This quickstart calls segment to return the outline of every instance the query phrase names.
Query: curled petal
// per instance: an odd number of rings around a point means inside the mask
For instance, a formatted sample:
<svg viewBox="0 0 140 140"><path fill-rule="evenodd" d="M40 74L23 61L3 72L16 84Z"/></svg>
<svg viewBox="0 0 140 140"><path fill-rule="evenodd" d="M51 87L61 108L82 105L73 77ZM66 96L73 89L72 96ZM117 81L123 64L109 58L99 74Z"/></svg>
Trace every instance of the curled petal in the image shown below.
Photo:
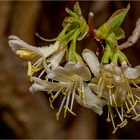
<svg viewBox="0 0 140 140"><path fill-rule="evenodd" d="M90 89L89 87L85 87L85 100L84 101L82 100L81 99L78 95L75 94L75 100L81 105L90 109L91 109L96 113L100 115L103 113L102 109L105 103L102 99L98 98L97 97Z"/></svg>
<svg viewBox="0 0 140 140"><path fill-rule="evenodd" d="M99 72L99 68L100 64L98 59L96 55L90 50L88 49L84 49L82 53L82 56L85 61L89 67L91 71L94 75L94 76L98 76Z"/></svg>
<svg viewBox="0 0 140 140"><path fill-rule="evenodd" d="M16 36L9 36L9 43L8 41L9 45L14 53L16 53L16 51L22 48L24 48L31 51L36 52L38 54L42 55L42 53L37 49L39 48L30 45L25 42Z"/></svg>

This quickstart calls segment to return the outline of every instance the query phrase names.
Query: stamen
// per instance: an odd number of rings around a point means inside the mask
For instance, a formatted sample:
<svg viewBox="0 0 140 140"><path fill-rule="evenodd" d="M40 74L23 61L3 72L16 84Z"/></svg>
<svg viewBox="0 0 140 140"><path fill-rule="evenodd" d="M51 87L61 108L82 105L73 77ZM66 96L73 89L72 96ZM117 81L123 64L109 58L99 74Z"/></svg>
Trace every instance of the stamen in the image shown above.
<svg viewBox="0 0 140 140"><path fill-rule="evenodd" d="M67 98L65 107L64 114L64 118L66 118L66 114L68 107L69 101L70 99L71 89L69 89Z"/></svg>
<svg viewBox="0 0 140 140"><path fill-rule="evenodd" d="M108 113L106 121L109 122L111 122L109 110L109 106L108 109Z"/></svg>
<svg viewBox="0 0 140 140"><path fill-rule="evenodd" d="M39 66L42 62L43 57L42 59L42 57L34 63L33 66Z"/></svg>
<svg viewBox="0 0 140 140"><path fill-rule="evenodd" d="M98 98L102 97L103 87L104 89L104 83L103 78L100 78L99 82L98 83L97 89L98 93L97 97L100 97Z"/></svg>
<svg viewBox="0 0 140 140"><path fill-rule="evenodd" d="M109 109L111 120L114 130L112 133L114 134L118 128L118 127L115 126L115 122L114 121L112 112L110 106Z"/></svg>
<svg viewBox="0 0 140 140"><path fill-rule="evenodd" d="M60 88L57 92L52 98L53 98L52 102L56 99L61 92L63 88Z"/></svg>
<svg viewBox="0 0 140 140"><path fill-rule="evenodd" d="M127 102L125 100L125 103L127 110L128 115L131 111L128 106Z"/></svg>
<svg viewBox="0 0 140 140"><path fill-rule="evenodd" d="M117 105L114 94L112 94L112 95L114 102L114 103L117 108Z"/></svg>
<svg viewBox="0 0 140 140"><path fill-rule="evenodd" d="M52 104L51 98L49 96L49 100L50 106L53 110L54 108Z"/></svg>
<svg viewBox="0 0 140 140"><path fill-rule="evenodd" d="M112 98L111 89L109 89L109 94L110 104L113 105Z"/></svg>
<svg viewBox="0 0 140 140"><path fill-rule="evenodd" d="M115 107L117 113L121 121L123 122L122 116L121 115L117 107Z"/></svg>
<svg viewBox="0 0 140 140"><path fill-rule="evenodd" d="M65 105L64 108L68 110L72 115L76 116L76 115L71 109L70 110L68 106L67 109Z"/></svg>
<svg viewBox="0 0 140 140"><path fill-rule="evenodd" d="M77 81L75 81L73 88L72 96L71 101L70 111L71 110L72 110L73 105L74 101L75 91L76 93L75 89L76 91Z"/></svg>
<svg viewBox="0 0 140 140"><path fill-rule="evenodd" d="M66 99L66 96L64 96L64 97L59 108L59 110L56 114L57 121L58 119L59 121L59 116L63 106Z"/></svg>
<svg viewBox="0 0 140 140"><path fill-rule="evenodd" d="M39 78L44 74L45 70L42 70L42 71L38 77Z"/></svg>
<svg viewBox="0 0 140 140"><path fill-rule="evenodd" d="M140 102L140 98L136 95L134 95L138 100L138 102Z"/></svg>

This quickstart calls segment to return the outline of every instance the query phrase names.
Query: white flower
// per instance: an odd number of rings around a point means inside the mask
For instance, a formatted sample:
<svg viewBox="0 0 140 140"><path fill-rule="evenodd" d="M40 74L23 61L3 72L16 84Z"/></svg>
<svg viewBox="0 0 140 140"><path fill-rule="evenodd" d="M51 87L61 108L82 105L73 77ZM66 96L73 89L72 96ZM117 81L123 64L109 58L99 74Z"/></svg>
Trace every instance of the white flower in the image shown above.
<svg viewBox="0 0 140 140"><path fill-rule="evenodd" d="M83 64L76 64L72 62L67 62L65 66L63 67L58 66L57 68L49 72L47 76L45 77L50 80L49 81L47 80L44 81L36 78L32 78L33 82L34 80L35 82L30 89L32 92L37 91L46 91L51 94L50 104L52 105L53 102L60 94L64 96L63 97L59 110L57 114L57 120L59 117L59 115L64 105L64 117L66 117L66 112L68 111L74 115L76 114L72 111L74 100L75 100L80 104L86 107L91 108L97 113L101 114L102 112L102 100L100 104L100 99L97 98L91 91L87 86L86 81L89 81L91 78L91 74L88 68Z"/></svg>
<svg viewBox="0 0 140 140"><path fill-rule="evenodd" d="M114 129L113 133L115 133L118 127L122 128L123 127L127 124L127 117L132 117L132 119L138 120L140 119L140 115L138 109L135 108L139 108L140 96L140 88L138 85L140 82L140 67L138 66L134 68L128 66L125 60L122 64L122 66L118 66L111 64L101 65L97 67L99 67L99 71L97 74L96 66L88 62L92 59L92 61L95 57L92 52L88 51L93 57L85 60L90 68L95 77L91 79L91 83L88 84L91 89L91 90L95 92L99 98L103 98L106 102L106 104L108 107L108 114L107 121L111 121ZM117 115L121 122L117 125L115 124L115 120L114 116Z"/></svg>
<svg viewBox="0 0 140 140"><path fill-rule="evenodd" d="M28 75L31 76L32 76L34 72L38 72L38 71L42 70L40 77L46 70L47 73L50 69L50 68L54 68L58 66L62 59L65 53L66 49L64 47L60 48L60 44L57 40L55 43L48 46L36 47L30 45L23 41L19 38L16 36L9 36L9 45L15 54L16 53L20 57L28 60ZM49 65L46 64L49 63ZM45 70L44 69L45 66Z"/></svg>

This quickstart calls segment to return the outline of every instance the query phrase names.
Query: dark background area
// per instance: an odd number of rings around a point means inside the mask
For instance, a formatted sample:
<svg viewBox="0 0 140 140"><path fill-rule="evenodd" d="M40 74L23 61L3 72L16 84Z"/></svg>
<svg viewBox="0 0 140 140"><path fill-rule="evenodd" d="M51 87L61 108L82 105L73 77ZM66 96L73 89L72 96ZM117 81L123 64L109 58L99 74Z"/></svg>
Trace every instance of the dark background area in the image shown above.
<svg viewBox="0 0 140 140"><path fill-rule="evenodd" d="M58 138L62 139L67 138L71 139L74 138L87 139L89 138L94 139L98 138L107 139L111 138L118 139L140 139L140 122L136 122L129 120L128 124L124 128L120 129L112 136L112 125L106 122L106 112L103 116L98 116L92 111L75 104L74 111L78 115L75 117L69 114L65 120L63 117L57 122L55 114L58 108L56 101L56 110L51 110L45 93L39 93L33 94L29 93L28 89L31 84L26 74L26 68L22 64L23 62L13 54L8 45L8 36L12 34L18 36L26 42L37 46L46 45L48 44L35 36L36 31L42 36L46 38L54 38L62 29L62 21L66 16L65 7L72 9L75 1L6 1L0 1L0 138L3 139L18 138L16 139L31 138ZM123 39L120 43L124 42L131 34L137 20L140 16L140 2L138 1L79 1L84 18L87 20L89 11L94 12L94 27L97 28L105 22L110 17L112 13L119 9L124 8L130 3L131 7L129 12L122 26L126 34L126 39ZM133 66L140 64L140 40L133 47L129 48L124 51ZM79 45L94 49L98 45L91 39L87 39L82 41ZM82 50L79 46L78 50Z"/></svg>

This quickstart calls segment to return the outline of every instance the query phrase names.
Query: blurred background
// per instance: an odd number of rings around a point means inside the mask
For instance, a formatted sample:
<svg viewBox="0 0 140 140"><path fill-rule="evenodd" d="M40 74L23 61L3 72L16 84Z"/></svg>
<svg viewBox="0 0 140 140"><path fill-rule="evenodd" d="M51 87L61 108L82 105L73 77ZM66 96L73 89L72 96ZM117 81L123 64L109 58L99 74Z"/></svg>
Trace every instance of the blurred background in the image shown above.
<svg viewBox="0 0 140 140"><path fill-rule="evenodd" d="M4 1L0 1L0 139L10 139L37 138L41 139L45 138L62 139L66 138L73 139L71 138L80 139L98 139L96 138L107 139L111 138L118 139L136 139L140 139L140 122L136 122L129 120L129 123L124 128L120 129L112 136L112 124L106 122L106 114L98 116L93 112L76 104L73 111L78 115L75 117L69 114L65 120L62 116L59 121L56 121L56 113L58 108L57 101L55 110L50 109L47 97L45 93L39 93L33 94L29 93L28 89L31 84L26 74L27 70L22 64L22 60L15 56L8 45L8 35L17 35L27 43L38 46L47 45L47 43L34 36L36 32L46 38L52 38L57 36L62 29L62 25L61 24L66 15L65 7L72 9L75 1ZM119 9L126 7L128 3L132 4L130 10L122 26L126 34L126 39L122 40L120 43L124 42L131 34L137 20L140 16L140 1L80 1L79 2L84 17L87 21L89 11L94 12L94 27L97 28L105 22L110 17L112 13ZM128 57L133 66L140 64L140 40L133 47L129 48L124 51ZM90 39L86 39L80 44L90 48L98 45Z"/></svg>

